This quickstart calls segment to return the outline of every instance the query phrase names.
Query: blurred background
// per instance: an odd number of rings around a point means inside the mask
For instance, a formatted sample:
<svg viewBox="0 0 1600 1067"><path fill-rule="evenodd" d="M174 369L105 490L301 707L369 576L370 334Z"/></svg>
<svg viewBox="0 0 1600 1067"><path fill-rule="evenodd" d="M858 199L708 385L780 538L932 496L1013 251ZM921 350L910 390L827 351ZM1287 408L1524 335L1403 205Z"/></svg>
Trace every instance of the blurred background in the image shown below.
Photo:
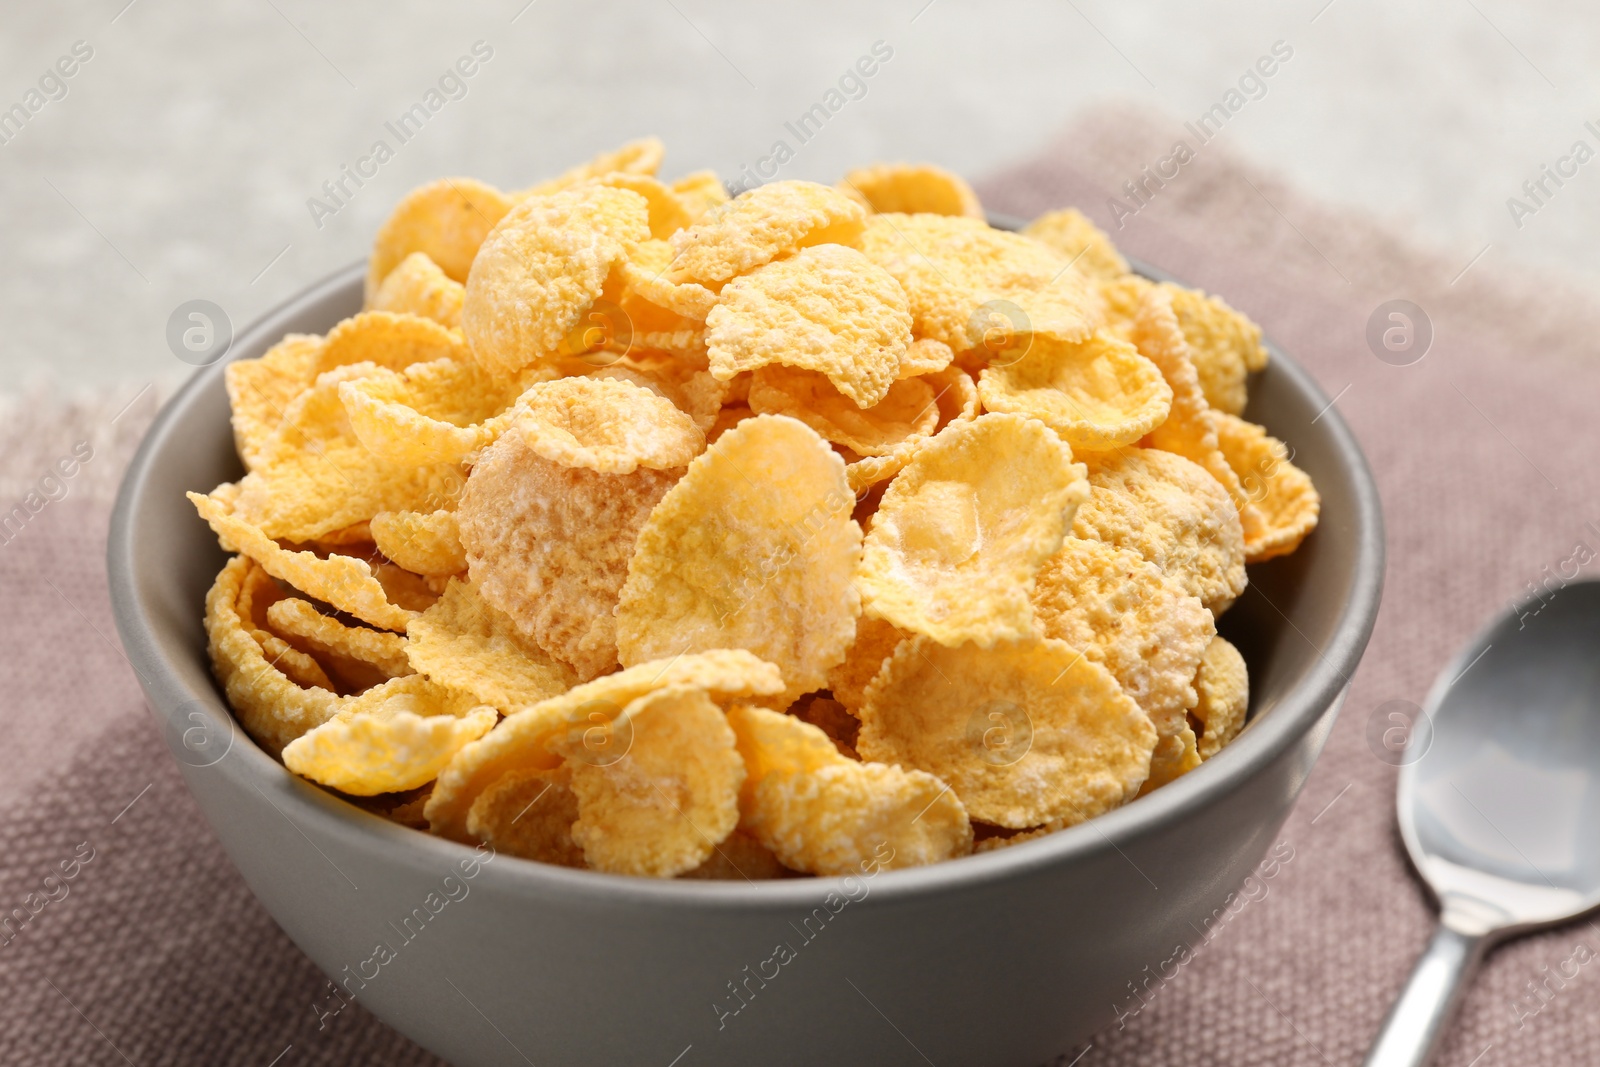
<svg viewBox="0 0 1600 1067"><path fill-rule="evenodd" d="M1261 57L1289 52L1270 78L1246 81L1246 102L1213 140L1225 151L1437 249L1444 260L1594 276L1600 227L1600 164L1569 156L1578 139L1600 148L1600 43L1600 8L1576 1L1445 0L1404 4L1365 0L1257 0L1220 5L1064 0L856 0L786 5L667 0L605 5L548 0L333 5L301 0L232 0L204 5L155 0L76 0L46 5L6 4L0 41L0 323L0 395L12 404L85 393L161 396L192 370L168 351L165 323L179 303L202 298L223 306L236 328L326 272L364 256L374 229L407 188L442 174L467 174L516 189L629 138L656 132L668 142L666 176L708 166L733 179L785 140L794 150L780 176L833 181L848 167L880 159L932 160L976 179L1036 154L1083 112L1116 104L1196 144L1183 128L1233 91ZM475 74L446 82L443 105L403 145L386 129L478 46ZM332 198L325 189L383 139L395 150L376 175ZM786 126L839 89L845 102L802 144ZM873 76L839 81L877 48ZM1545 165L1576 173L1538 187ZM1513 219L1510 196L1534 210Z"/></svg>

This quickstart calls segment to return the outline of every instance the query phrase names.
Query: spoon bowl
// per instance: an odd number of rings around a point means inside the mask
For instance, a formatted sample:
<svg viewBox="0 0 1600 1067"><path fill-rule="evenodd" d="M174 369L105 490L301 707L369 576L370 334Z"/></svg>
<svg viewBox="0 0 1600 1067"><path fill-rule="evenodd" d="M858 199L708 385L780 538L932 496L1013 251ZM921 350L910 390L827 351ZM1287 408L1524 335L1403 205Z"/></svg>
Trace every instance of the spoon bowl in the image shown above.
<svg viewBox="0 0 1600 1067"><path fill-rule="evenodd" d="M1439 901L1440 926L1367 1058L1368 1067L1412 1067L1425 1063L1440 1039L1473 967L1491 944L1511 935L1567 921L1600 906L1600 839L1591 830L1600 823L1600 580L1571 584L1523 603L1479 634L1441 673L1427 699L1421 728L1413 731L1399 778L1397 801L1399 828L1412 862Z"/></svg>

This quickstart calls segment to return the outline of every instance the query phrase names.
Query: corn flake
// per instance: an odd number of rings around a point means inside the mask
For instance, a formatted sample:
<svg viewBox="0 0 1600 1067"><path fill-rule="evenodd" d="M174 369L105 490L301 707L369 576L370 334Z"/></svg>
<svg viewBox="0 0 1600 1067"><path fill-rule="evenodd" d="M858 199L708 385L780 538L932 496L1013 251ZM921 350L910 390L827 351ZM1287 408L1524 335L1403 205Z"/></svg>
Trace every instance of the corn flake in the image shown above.
<svg viewBox="0 0 1600 1067"><path fill-rule="evenodd" d="M457 515L448 509L429 512L403 511L377 513L368 525L374 545L381 554L407 571L420 575L441 577L466 573L467 559L461 541Z"/></svg>
<svg viewBox="0 0 1600 1067"><path fill-rule="evenodd" d="M839 184L840 191L856 197L874 212L908 213L926 213L984 219L986 214L970 185L956 174L931 164L885 163L850 171Z"/></svg>
<svg viewBox="0 0 1600 1067"><path fill-rule="evenodd" d="M1063 342L1038 338L1014 361L997 358L981 372L978 389L985 410L1017 413L1039 419L1058 433L1076 449L1102 450L1132 443L1167 420L1173 394L1157 367L1133 346L1101 330L1082 342Z"/></svg>
<svg viewBox="0 0 1600 1067"><path fill-rule="evenodd" d="M1231 415L1216 413L1219 447L1237 476L1242 494L1259 517L1259 524L1245 531L1245 560L1252 564L1293 552L1317 525L1320 511L1320 497L1308 475L1291 463L1287 447L1259 426Z"/></svg>
<svg viewBox="0 0 1600 1067"><path fill-rule="evenodd" d="M226 365L224 372L236 448L247 469L257 467L292 403L314 383L316 363L324 343L321 336L290 334L259 358L234 361Z"/></svg>
<svg viewBox="0 0 1600 1067"><path fill-rule="evenodd" d="M743 647L780 667L791 697L823 686L827 669L841 661L853 634L861 602L851 579L862 545L859 527L849 516L855 502L845 480L843 463L814 431L793 419L761 414L739 424L690 465L686 474L659 502L640 531L616 614L617 646L625 666L687 651Z"/></svg>
<svg viewBox="0 0 1600 1067"><path fill-rule="evenodd" d="M1044 424L1015 415L996 414L953 425L921 446L884 495L866 542L857 578L867 615L952 646L971 639L986 647L996 641L1033 636L1033 614L1029 599L1039 567L1058 550L1075 509L1088 493L1082 466L1073 463L1070 450Z"/></svg>
<svg viewBox="0 0 1600 1067"><path fill-rule="evenodd" d="M399 203L375 236L366 285L367 300L372 300L391 271L413 252L425 252L450 279L464 283L482 241L513 205L497 188L470 178L443 178L412 190Z"/></svg>
<svg viewBox="0 0 1600 1067"><path fill-rule="evenodd" d="M763 265L729 283L706 319L706 341L712 374L725 381L742 371L778 364L822 373L860 408L872 407L885 396L898 374L901 357L911 342L911 319L904 292L892 276L855 250L831 243L804 248L785 259Z"/></svg>
<svg viewBox="0 0 1600 1067"><path fill-rule="evenodd" d="M1027 828L1055 820L1078 823L1132 800L1147 776L1157 737L1155 727L1104 667L1065 643L1051 639L1000 643L987 650L970 644L950 648L921 637L902 644L867 690L857 748L864 758L926 771L947 782L973 819L1009 828Z"/></svg>
<svg viewBox="0 0 1600 1067"><path fill-rule="evenodd" d="M424 252L418 251L406 256L385 278L370 302L370 310L409 314L430 319L449 329L458 329L465 290L463 283L451 278Z"/></svg>
<svg viewBox="0 0 1600 1067"><path fill-rule="evenodd" d="M1262 344L1260 327L1218 297L1169 283L1161 286L1170 293L1174 312L1189 346L1202 388L1211 407L1227 414L1242 415L1247 399L1247 375L1263 369L1268 361L1268 353Z"/></svg>
<svg viewBox="0 0 1600 1067"><path fill-rule="evenodd" d="M484 600L474 584L452 577L437 601L412 621L404 650L410 666L436 683L470 694L477 701L507 714L566 692L575 681L573 674L521 636L511 620Z"/></svg>
<svg viewBox="0 0 1600 1067"><path fill-rule="evenodd" d="M674 282L693 282L715 288L732 278L807 247L824 244L858 245L865 213L859 205L829 187L807 181L783 180L760 185L707 212L696 224L671 236L672 265L667 276Z"/></svg>
<svg viewBox="0 0 1600 1067"><path fill-rule="evenodd" d="M1076 209L1068 208L1042 214L1021 231L1025 234L1064 255L1084 274L1095 279L1115 280L1129 273L1130 268L1107 234Z"/></svg>
<svg viewBox="0 0 1600 1067"><path fill-rule="evenodd" d="M517 770L508 773L478 796L471 807L466 825L472 837L493 847L497 852L576 869L586 867L581 847L573 840L572 827L578 816L578 800L572 790L570 773L564 767L551 770Z"/></svg>
<svg viewBox="0 0 1600 1067"><path fill-rule="evenodd" d="M1209 759L1235 738L1245 723L1249 700L1249 681L1245 662L1234 645L1219 636L1209 644L1194 681L1199 699L1192 713L1201 728L1197 749L1200 759Z"/></svg>
<svg viewBox="0 0 1600 1067"><path fill-rule="evenodd" d="M887 456L910 437L931 435L941 416L932 385L918 377L893 381L889 390L874 406L863 409L837 390L824 375L786 366L764 366L753 373L749 395L749 406L759 414L787 415L805 423L829 441L842 446L861 456Z"/></svg>

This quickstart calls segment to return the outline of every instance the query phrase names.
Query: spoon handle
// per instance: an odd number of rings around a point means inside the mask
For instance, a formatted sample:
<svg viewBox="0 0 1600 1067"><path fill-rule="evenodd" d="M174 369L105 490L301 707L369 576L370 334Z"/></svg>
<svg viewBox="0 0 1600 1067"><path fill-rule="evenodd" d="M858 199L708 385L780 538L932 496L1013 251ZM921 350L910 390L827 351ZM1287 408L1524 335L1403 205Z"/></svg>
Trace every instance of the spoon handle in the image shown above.
<svg viewBox="0 0 1600 1067"><path fill-rule="evenodd" d="M1365 1067L1423 1067L1430 1059L1466 988L1467 980L1475 969L1487 945L1485 935L1462 933L1441 922L1429 944L1417 963L1399 999L1391 1010L1364 1063Z"/></svg>

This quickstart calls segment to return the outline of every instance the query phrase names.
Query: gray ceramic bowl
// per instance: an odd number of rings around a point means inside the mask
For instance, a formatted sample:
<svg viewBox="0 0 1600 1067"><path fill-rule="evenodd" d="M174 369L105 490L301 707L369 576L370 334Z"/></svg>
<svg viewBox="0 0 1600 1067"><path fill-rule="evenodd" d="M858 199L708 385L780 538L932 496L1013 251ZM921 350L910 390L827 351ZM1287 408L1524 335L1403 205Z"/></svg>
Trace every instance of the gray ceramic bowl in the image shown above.
<svg viewBox="0 0 1600 1067"><path fill-rule="evenodd" d="M558 868L502 856L475 866L471 849L390 823L290 774L235 727L208 669L202 622L203 596L225 557L182 494L238 477L221 364L201 370L160 414L128 471L113 516L107 556L118 631L188 785L243 878L292 940L379 1018L460 1067L527 1064L840 1064L1028 1067L1071 1061L1089 1035L1150 997L1201 941L1272 844L1323 744L1375 620L1384 566L1379 499L1356 442L1317 384L1279 351L1253 386L1249 415L1291 445L1323 496L1322 525L1294 556L1251 569L1251 586L1220 624L1252 668L1252 721L1240 737L1211 761L1167 787L1090 823L1009 849L860 880L814 879L759 883L660 882ZM360 307L364 267L356 264L291 299L238 336L231 357L257 357L286 332L322 332Z"/></svg>

